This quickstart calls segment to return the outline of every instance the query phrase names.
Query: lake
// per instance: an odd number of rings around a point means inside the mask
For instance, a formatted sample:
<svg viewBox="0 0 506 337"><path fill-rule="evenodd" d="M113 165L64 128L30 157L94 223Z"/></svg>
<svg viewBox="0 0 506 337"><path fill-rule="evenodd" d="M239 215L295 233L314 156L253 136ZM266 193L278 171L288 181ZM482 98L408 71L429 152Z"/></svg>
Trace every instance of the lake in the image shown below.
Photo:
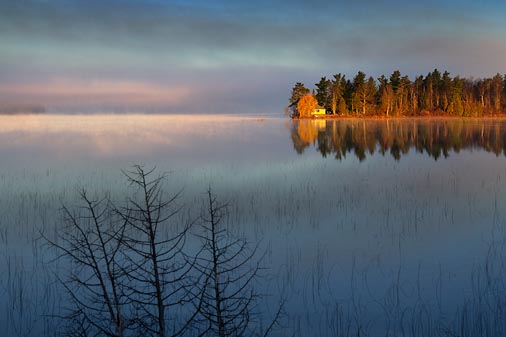
<svg viewBox="0 0 506 337"><path fill-rule="evenodd" d="M227 228L232 234L258 246L258 256L263 255L263 277L255 283L259 292L265 295L255 309L258 318L257 325L266 324L275 313L280 300L286 301L280 323L271 336L502 336L506 334L506 255L506 119L414 119L368 120L358 119L293 121L282 117L219 115L29 115L0 117L0 259L0 323L6 336L52 336L63 324L55 317L64 309L66 295L57 281L62 271L42 235L55 239L62 226L61 206L79 207L78 189L84 188L93 196L107 195L119 203L130 191L123 172L138 164L168 173L166 189L170 194L182 190L178 201L191 217L203 208L207 188L211 186L218 199L228 203ZM189 246L197 244L190 237Z"/></svg>

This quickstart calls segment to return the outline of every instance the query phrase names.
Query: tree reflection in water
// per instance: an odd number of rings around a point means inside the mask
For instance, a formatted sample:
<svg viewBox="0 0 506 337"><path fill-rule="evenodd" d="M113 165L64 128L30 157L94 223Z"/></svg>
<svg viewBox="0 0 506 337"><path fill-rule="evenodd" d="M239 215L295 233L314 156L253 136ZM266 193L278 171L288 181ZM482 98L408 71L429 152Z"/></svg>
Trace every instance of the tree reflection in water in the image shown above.
<svg viewBox="0 0 506 337"><path fill-rule="evenodd" d="M463 149L482 149L488 152L493 152L498 156L502 153L506 156L506 119L477 119L438 118L434 119L393 119L379 120L357 119L330 120L318 119L294 120L291 126L291 137L295 151L299 154L303 154L308 147L314 146L323 157L332 155L339 160L345 158L347 154L352 153L361 161L365 160L367 156L378 152L383 155L390 153L395 160L399 160L412 149L424 153L437 160L442 156L448 157L451 151L457 153Z"/></svg>

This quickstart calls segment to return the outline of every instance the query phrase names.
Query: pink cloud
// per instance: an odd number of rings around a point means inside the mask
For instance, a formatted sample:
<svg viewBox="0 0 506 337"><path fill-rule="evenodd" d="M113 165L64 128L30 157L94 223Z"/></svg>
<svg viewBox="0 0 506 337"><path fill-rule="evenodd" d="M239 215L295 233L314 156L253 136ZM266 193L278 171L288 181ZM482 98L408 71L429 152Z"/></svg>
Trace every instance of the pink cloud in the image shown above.
<svg viewBox="0 0 506 337"><path fill-rule="evenodd" d="M56 80L45 83L9 85L5 85L0 86L0 98L9 101L19 102L28 101L36 102L42 104L85 104L89 103L100 104L174 104L181 104L191 96L191 91L189 87L185 86L170 86L153 83L137 81L100 80L88 81L82 81L62 79L63 80Z"/></svg>

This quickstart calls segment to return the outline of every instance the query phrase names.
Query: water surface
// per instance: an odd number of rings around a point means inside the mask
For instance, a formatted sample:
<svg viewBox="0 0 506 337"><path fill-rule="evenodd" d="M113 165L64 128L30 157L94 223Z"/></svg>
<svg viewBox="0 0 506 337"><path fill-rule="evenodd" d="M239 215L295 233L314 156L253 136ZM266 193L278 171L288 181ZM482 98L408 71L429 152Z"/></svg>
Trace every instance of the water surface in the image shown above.
<svg viewBox="0 0 506 337"><path fill-rule="evenodd" d="M288 300L282 326L275 334L281 336L339 336L343 335L432 336L464 330L478 337L487 329L494 337L505 331L502 290L506 187L506 120L500 119L305 120L291 121L284 118L260 118L236 116L102 115L82 116L35 115L0 117L0 250L2 258L0 284L2 326L7 326L8 335L50 335L55 326L43 319L47 303L58 297L58 289L44 286L52 281L39 232L50 233L60 226L60 204L77 205L76 187L83 187L98 195L109 192L117 201L123 199L128 190L121 170L139 163L169 173L168 189L184 188L180 201L193 210L201 205L206 188L211 185L218 197L232 204L229 220L231 231L260 244L271 272L259 287L271 295L262 310L267 318L277 298L284 296Z"/></svg>

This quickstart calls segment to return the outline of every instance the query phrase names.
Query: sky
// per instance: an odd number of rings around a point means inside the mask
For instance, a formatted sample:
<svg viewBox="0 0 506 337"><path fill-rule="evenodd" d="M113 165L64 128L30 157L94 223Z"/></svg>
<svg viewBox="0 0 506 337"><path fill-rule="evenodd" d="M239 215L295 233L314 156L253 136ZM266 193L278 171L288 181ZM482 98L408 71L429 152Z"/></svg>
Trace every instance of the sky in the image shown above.
<svg viewBox="0 0 506 337"><path fill-rule="evenodd" d="M56 112L87 112L114 111L192 113L282 113L294 82L301 81L311 88L323 76L342 73L351 79L359 69L376 78L397 69L411 77L427 73L435 68L447 70L454 75L477 78L506 73L506 1L438 0L413 1L389 0L334 1L320 0L263 0L253 1L215 0L0 0L0 105L41 104Z"/></svg>

